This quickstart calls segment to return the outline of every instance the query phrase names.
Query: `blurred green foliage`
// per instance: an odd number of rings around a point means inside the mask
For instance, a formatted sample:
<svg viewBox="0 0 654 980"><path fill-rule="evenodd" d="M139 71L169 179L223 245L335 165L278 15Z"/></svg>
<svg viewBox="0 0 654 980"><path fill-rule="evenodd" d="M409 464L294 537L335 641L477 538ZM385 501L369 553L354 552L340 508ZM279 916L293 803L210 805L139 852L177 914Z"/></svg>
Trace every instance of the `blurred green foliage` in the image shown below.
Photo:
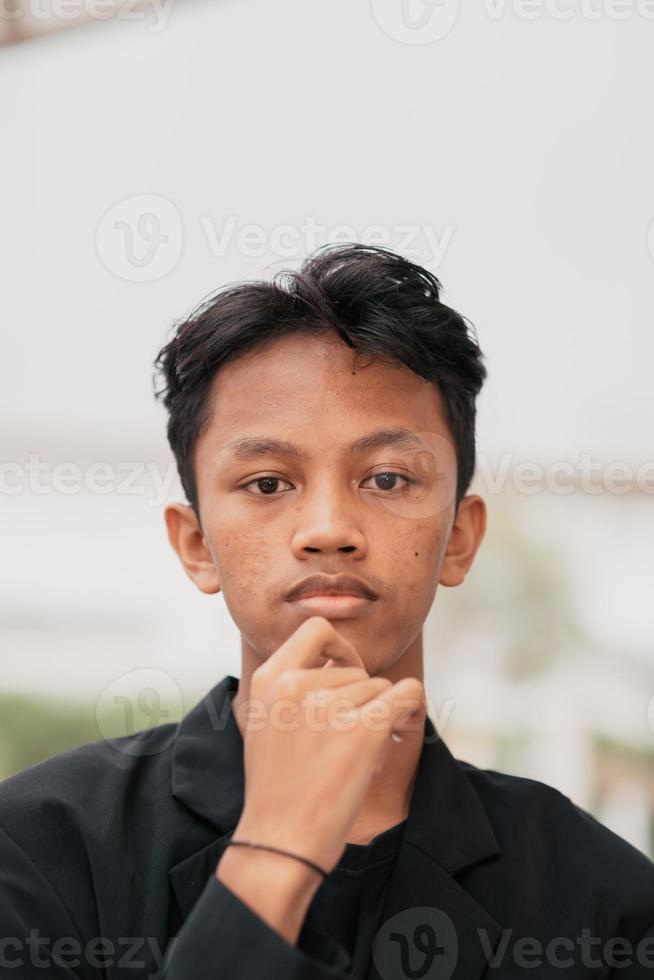
<svg viewBox="0 0 654 980"><path fill-rule="evenodd" d="M86 743L133 733L126 731L124 713L118 704L115 711L105 710L100 714L94 703L64 699L47 699L21 695L0 694L0 780L5 778L27 767L70 749ZM185 712L169 708L168 721L178 721Z"/></svg>

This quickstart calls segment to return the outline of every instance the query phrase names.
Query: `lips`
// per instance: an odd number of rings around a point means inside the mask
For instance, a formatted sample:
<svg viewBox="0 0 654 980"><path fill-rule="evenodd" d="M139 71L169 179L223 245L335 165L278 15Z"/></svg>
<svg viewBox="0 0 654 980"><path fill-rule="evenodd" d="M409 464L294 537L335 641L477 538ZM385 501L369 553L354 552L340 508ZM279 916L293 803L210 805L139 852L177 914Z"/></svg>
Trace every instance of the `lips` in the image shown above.
<svg viewBox="0 0 654 980"><path fill-rule="evenodd" d="M308 616L321 616L328 619L349 619L359 615L372 607L372 601L360 595L342 594L321 594L302 597L291 602L291 606L301 615Z"/></svg>
<svg viewBox="0 0 654 980"><path fill-rule="evenodd" d="M377 594L367 582L359 577L345 574L331 576L322 574L315 574L304 579L294 585L286 596L286 600L291 602L312 597L348 596L362 598L373 602L378 598Z"/></svg>

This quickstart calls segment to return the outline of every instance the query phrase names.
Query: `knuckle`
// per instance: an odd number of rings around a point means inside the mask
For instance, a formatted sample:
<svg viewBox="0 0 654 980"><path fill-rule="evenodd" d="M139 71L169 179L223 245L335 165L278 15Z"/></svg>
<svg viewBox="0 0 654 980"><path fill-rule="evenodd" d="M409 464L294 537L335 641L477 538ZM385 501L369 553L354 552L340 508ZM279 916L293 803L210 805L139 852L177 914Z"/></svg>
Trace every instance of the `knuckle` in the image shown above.
<svg viewBox="0 0 654 980"><path fill-rule="evenodd" d="M414 695L417 701L421 701L425 699L426 695L425 687L423 682L418 681L415 687Z"/></svg>
<svg viewBox="0 0 654 980"><path fill-rule="evenodd" d="M424 696L424 686L422 681L414 677L403 678L402 687L398 695L399 696L410 698L418 698Z"/></svg>
<svg viewBox="0 0 654 980"><path fill-rule="evenodd" d="M332 700L333 696L329 689L323 688L317 688L306 692L304 698L307 704L317 707L322 707L327 705Z"/></svg>
<svg viewBox="0 0 654 980"><path fill-rule="evenodd" d="M258 666L260 667L255 668L250 677L250 693L256 696L260 695L267 685L268 677L264 669L264 665Z"/></svg>
<svg viewBox="0 0 654 980"><path fill-rule="evenodd" d="M300 673L295 669L286 669L276 679L273 686L275 696L285 699L297 700L301 694L302 689Z"/></svg>

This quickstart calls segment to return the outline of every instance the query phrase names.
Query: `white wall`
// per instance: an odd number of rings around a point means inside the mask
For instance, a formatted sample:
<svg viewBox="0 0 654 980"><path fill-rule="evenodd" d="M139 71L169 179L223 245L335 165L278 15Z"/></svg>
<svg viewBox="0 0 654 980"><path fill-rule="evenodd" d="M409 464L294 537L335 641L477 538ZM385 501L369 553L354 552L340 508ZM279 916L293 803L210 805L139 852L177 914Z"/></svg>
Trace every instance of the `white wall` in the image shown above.
<svg viewBox="0 0 654 980"><path fill-rule="evenodd" d="M305 226L351 224L360 238L371 225L381 226L391 243L441 276L450 302L475 321L491 374L479 402L479 451L493 458L575 460L584 451L603 461L627 460L634 468L652 458L653 259L647 234L654 216L651 103L653 23L634 7L626 20L580 14L564 21L547 12L533 22L489 1L461 8L449 33L432 43L403 43L391 2L243 2L168 4L161 21L120 19L2 50L0 57L3 133L0 257L3 275L0 404L5 460L23 467L32 453L51 466L66 459L86 469L99 460L115 468L135 460L170 469L163 410L151 398L150 363L172 324L219 284L277 269L292 227L296 241L284 264L296 266L312 243ZM238 673L238 637L220 597L203 597L185 577L165 538L161 494L146 476L142 495L117 492L71 495L54 490L2 495L0 633L3 687L98 695L114 677L139 668L169 672L186 692L206 688L226 672ZM654 663L654 633L649 606L652 544L652 493L621 497L522 498L523 533L556 541L589 636L626 643L632 653ZM134 223L145 212L153 212L168 240L151 266L129 265L115 219ZM262 255L250 255L236 241L246 225L257 225L266 243ZM147 254L148 242L135 236L136 262ZM234 226L222 255L217 243ZM404 40L428 40L414 30Z"/></svg>

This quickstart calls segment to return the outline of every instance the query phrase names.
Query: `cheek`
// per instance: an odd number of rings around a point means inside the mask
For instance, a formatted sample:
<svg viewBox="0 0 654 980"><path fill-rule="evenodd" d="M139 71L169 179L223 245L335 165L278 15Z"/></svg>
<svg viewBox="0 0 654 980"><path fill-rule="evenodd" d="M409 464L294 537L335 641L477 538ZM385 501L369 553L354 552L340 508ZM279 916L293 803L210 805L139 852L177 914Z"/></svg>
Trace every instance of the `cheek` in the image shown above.
<svg viewBox="0 0 654 980"><path fill-rule="evenodd" d="M399 557L401 577L406 584L406 594L408 599L426 595L432 596L436 589L443 559L444 545L444 534L433 527L418 524L407 533L402 553Z"/></svg>
<svg viewBox="0 0 654 980"><path fill-rule="evenodd" d="M212 546L221 579L221 586L226 596L231 596L235 602L242 603L252 600L264 592L266 584L274 576L271 567L272 559L272 551L270 543L262 534L254 533L246 528L236 530L232 529L222 531L218 530L212 539Z"/></svg>

